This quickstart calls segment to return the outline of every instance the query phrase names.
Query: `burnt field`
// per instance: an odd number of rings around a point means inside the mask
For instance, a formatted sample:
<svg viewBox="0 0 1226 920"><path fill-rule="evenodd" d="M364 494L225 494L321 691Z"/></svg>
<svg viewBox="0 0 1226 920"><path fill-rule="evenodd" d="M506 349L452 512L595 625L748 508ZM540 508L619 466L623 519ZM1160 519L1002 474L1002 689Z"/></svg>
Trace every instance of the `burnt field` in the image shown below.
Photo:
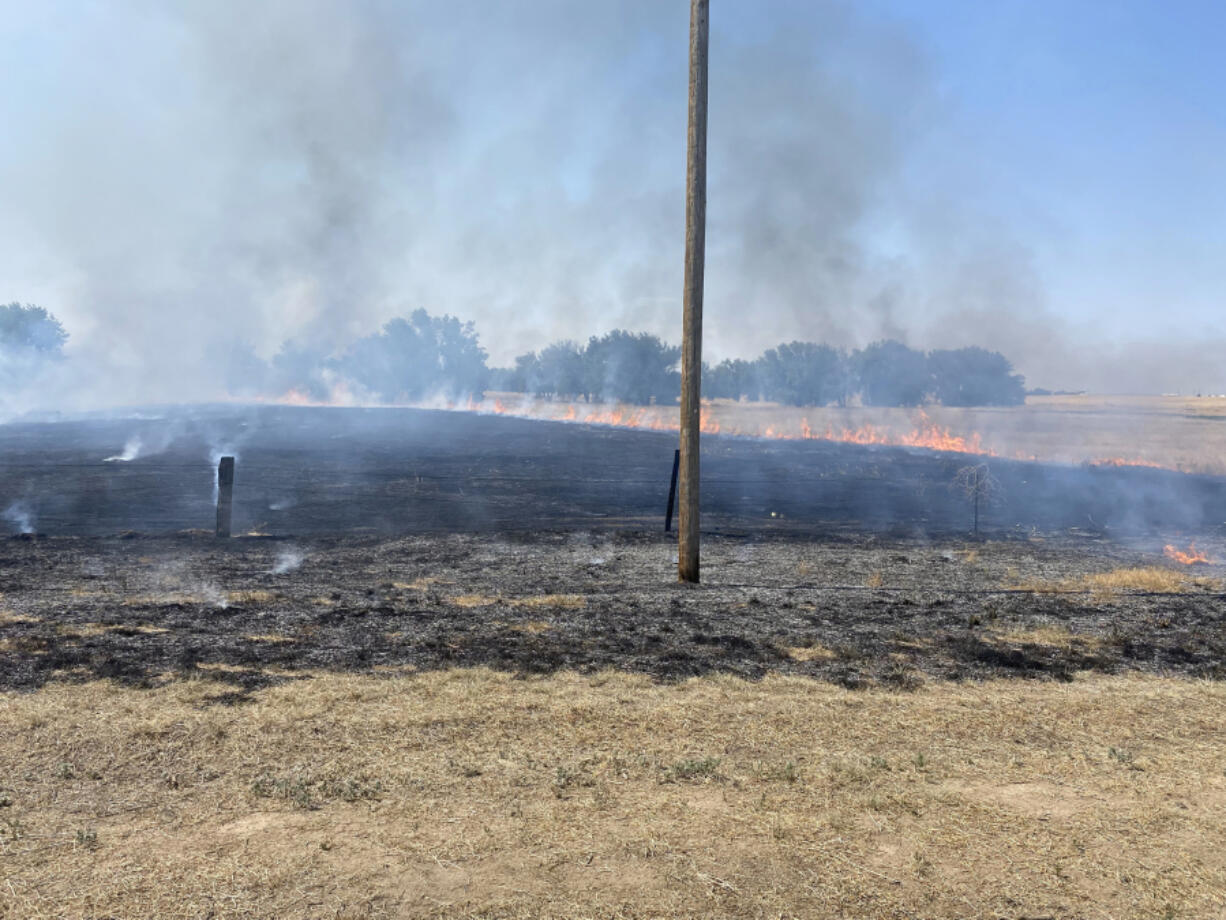
<svg viewBox="0 0 1226 920"><path fill-rule="evenodd" d="M54 679L112 678L138 687L182 675L208 676L224 702L310 669L370 671L485 666L521 674L615 668L669 680L719 672L756 679L772 671L811 676L849 687L918 685L928 680L1012 676L1068 678L1078 671L1147 671L1219 678L1226 655L1226 607L1216 565L1177 566L1161 558L1164 540L1218 547L1226 503L1223 480L1148 469L1096 469L991 461L1000 489L983 512L984 540L970 540L970 504L952 485L956 472L976 458L895 448L708 438L704 469L705 581L699 588L674 584L674 546L661 527L675 435L440 412L265 408L203 412L192 416L7 426L0 429L1 485L39 532L0 543L0 679L3 689L34 688ZM238 455L234 540L211 538L213 454ZM137 441L148 454L106 462Z"/></svg>
<svg viewBox="0 0 1226 920"><path fill-rule="evenodd" d="M670 680L720 673L756 679L772 671L815 677L852 688L879 685L908 689L930 680L1014 676L1070 679L1076 671L1138 671L1220 678L1226 658L1226 602L1215 579L1152 568L1153 558L1104 543L1041 539L968 545L911 541L712 538L706 549L709 578L700 588L673 584L670 545L661 537L622 532L551 534L509 539L467 536L390 538L234 539L224 546L202 537L7 540L0 555L0 689L34 689L53 679L109 678L143 687L185 676L217 681L217 702L240 701L249 691L314 670L372 672L484 666L524 675L613 668Z"/></svg>
<svg viewBox="0 0 1226 920"><path fill-rule="evenodd" d="M674 539L661 530L675 435L481 416L400 410L218 409L175 416L0 426L0 505L14 533L0 547L0 917L532 918L617 917L1216 917L1226 905L1221 825L1226 589L1220 564L1180 565L1163 557L1163 544L1196 545L1214 560L1225 549L1223 480L1148 469L1101 469L990 461L998 486L973 539L970 506L954 479L978 458L893 448L706 438L703 584L676 583ZM233 539L212 536L215 456L237 455Z"/></svg>
<svg viewBox="0 0 1226 920"><path fill-rule="evenodd" d="M0 426L0 494L11 531L26 529L53 536L101 536L131 531L153 534L212 527L216 457L229 453L238 457L234 531L297 535L532 532L584 529L658 529L662 523L676 434L429 410L262 407L216 407L54 423L17 423ZM752 537L768 531L813 535L876 533L938 536L963 535L971 528L971 506L955 485L958 470L984 458L906 448L709 436L703 440L703 529ZM1214 535L1226 529L1226 478L1149 468L1049 465L992 458L988 462L998 486L982 511L982 526L988 534L1070 531L1128 538L1173 534Z"/></svg>

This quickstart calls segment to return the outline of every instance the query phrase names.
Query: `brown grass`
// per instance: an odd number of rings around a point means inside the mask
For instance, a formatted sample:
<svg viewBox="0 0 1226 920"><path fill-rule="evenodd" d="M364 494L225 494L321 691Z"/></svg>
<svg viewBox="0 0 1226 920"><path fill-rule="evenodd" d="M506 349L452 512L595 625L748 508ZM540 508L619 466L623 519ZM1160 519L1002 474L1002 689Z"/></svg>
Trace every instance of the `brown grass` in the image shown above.
<svg viewBox="0 0 1226 920"><path fill-rule="evenodd" d="M1069 578L1048 580L1020 580L1014 577L1012 569L1006 586L1012 589L1025 590L1041 593L1085 592L1107 595L1135 592L1147 592L1181 594L1196 591L1217 591L1222 589L1222 582L1218 579L1192 576L1183 571L1162 567L1117 568L1106 572L1087 574Z"/></svg>
<svg viewBox="0 0 1226 920"><path fill-rule="evenodd" d="M122 601L122 606L131 607L186 606L209 603L210 599L201 593L177 591L167 591L162 593L137 594L125 596Z"/></svg>
<svg viewBox="0 0 1226 920"><path fill-rule="evenodd" d="M586 606L586 600L582 595L566 594L558 594L511 597L474 594L465 594L449 597L450 604L466 608L498 605L522 608L554 608L581 609Z"/></svg>
<svg viewBox="0 0 1226 920"><path fill-rule="evenodd" d="M783 651L794 660L804 662L822 660L832 660L838 657L836 652L819 644L808 646L787 647Z"/></svg>
<svg viewBox="0 0 1226 920"><path fill-rule="evenodd" d="M1226 690L1221 684L1136 677L1095 677L1068 684L998 682L980 685L930 684L916 693L854 692L797 678L772 677L755 684L720 676L667 686L619 673L527 680L476 670L379 677L319 675L260 691L244 706L209 705L219 685L201 678L139 692L99 682L0 698L0 917L21 917L697 917L1217 916L1226 890L1222 713Z"/></svg>
<svg viewBox="0 0 1226 920"><path fill-rule="evenodd" d="M168 629L145 624L119 624L86 623L82 624L62 624L55 627L56 634L68 638L86 638L102 635L113 632L118 632L126 634L138 633L151 635L166 633Z"/></svg>
<svg viewBox="0 0 1226 920"><path fill-rule="evenodd" d="M1089 650L1101 647L1105 643L1101 637L1075 633L1065 627L1055 626L1047 626L1023 630L1017 629L994 633L993 637L1004 643L1018 645L1040 645L1065 650L1076 648L1083 650Z"/></svg>

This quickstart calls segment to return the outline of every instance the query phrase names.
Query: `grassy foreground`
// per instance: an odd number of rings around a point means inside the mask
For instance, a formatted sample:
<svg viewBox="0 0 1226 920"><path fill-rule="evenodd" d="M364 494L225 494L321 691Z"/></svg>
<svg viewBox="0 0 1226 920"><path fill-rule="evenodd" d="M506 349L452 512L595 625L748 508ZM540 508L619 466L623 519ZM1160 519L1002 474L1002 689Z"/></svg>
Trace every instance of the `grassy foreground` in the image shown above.
<svg viewBox="0 0 1226 920"><path fill-rule="evenodd" d="M1139 677L1092 677L1069 683L930 684L915 692L849 691L807 679L775 677L756 683L715 676L670 686L618 673L523 680L482 669L379 676L312 675L257 692L253 703L218 705L226 686L210 679L177 680L150 691L99 682L0 696L0 909L2 917L359 917L408 916L571 917L1214 917L1226 908L1226 684Z"/></svg>

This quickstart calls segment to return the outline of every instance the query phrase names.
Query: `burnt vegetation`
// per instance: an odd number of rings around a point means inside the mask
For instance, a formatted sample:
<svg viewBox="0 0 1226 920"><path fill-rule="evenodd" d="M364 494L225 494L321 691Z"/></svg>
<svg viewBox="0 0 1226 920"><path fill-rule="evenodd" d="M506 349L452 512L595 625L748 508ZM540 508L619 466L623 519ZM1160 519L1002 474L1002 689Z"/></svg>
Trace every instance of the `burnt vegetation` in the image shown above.
<svg viewBox="0 0 1226 920"><path fill-rule="evenodd" d="M240 702L255 688L294 678L294 672L485 666L522 675L613 668L667 681L716 672L756 678L775 671L810 676L850 687L912 688L926 681L1001 676L1066 679L1078 672L1136 670L1220 678L1226 640L1219 567L1166 567L1164 580L1152 577L1161 529L1208 534L1226 515L1224 481L1152 469L1078 468L1003 461L969 475L964 457L898 448L709 438L704 455L705 584L695 589L676 585L672 541L660 529L674 434L406 409L345 410L268 407L236 416L233 409L197 413L162 453L113 464L101 461L134 432L151 445L167 418L0 427L0 488L27 499L31 533L0 541L0 669L6 690L101 677L139 686L184 676L218 682L217 703ZM225 442L238 452L233 541L211 537L214 487L209 445ZM980 542L969 543L973 500L980 491Z"/></svg>
<svg viewBox="0 0 1226 920"><path fill-rule="evenodd" d="M286 541L238 539L222 547L204 535L6 541L0 548L6 602L22 611L0 615L0 690L35 689L50 681L106 678L141 687L186 678L216 683L215 703L238 703L254 690L322 670L373 674L387 668L435 669L485 667L525 676L612 668L668 681L718 673L756 679L773 672L803 675L851 688L913 689L928 681L1016 677L1069 680L1078 672L1142 671L1221 679L1225 644L1221 590L1191 579L1174 592L984 589L975 585L1008 584L1010 571L1051 579L1089 567L1133 564L1138 554L1067 539L1033 543L1008 541L957 552L900 539L841 538L800 544L781 535L709 537L707 559L721 575L697 591L672 584L664 536L626 532L437 538L312 538L294 543L305 559L299 569L277 572Z"/></svg>

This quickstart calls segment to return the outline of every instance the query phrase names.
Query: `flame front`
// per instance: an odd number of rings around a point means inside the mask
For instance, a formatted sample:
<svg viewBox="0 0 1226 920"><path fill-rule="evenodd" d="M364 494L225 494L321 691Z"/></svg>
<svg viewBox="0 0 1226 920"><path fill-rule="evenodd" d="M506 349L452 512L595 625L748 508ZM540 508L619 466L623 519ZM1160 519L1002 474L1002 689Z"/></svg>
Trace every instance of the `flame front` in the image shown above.
<svg viewBox="0 0 1226 920"><path fill-rule="evenodd" d="M916 448L940 452L1033 461L1041 459L1035 453L1022 450L1007 453L985 444L979 433L957 434L933 421L921 410L917 410L908 431L866 424L856 427L813 427L805 416L791 423L737 424L738 408L706 405L700 409L700 429L703 434L790 441L818 441L862 445ZM513 397L472 399L460 403L444 399L422 403L399 403L400 407L465 411L550 421L657 431L679 431L679 419L675 407L585 404ZM348 387L335 385L327 399L317 399L295 389L288 392L275 402L303 406L341 406L380 405L361 401ZM1170 469L1180 468L1141 458L1112 457L1082 461L1094 468L1139 467ZM1077 462L1066 458L1060 462Z"/></svg>
<svg viewBox="0 0 1226 920"><path fill-rule="evenodd" d="M814 429L806 418L802 418L796 431L773 426L741 428L717 421L709 407L704 406L700 413L701 433L780 440L815 440L867 445L914 447L946 452L998 456L996 451L983 445L978 433L967 436L955 435L947 428L932 423L921 411L912 431L901 434L870 425L853 429L828 427L823 430ZM585 407L580 404L539 402L521 406L510 406L498 399L484 401L471 400L464 406L448 404L447 408L545 420L658 431L679 431L679 420L674 412L664 412L660 407L610 406ZM1020 454L1018 459L1034 459Z"/></svg>
<svg viewBox="0 0 1226 920"><path fill-rule="evenodd" d="M1167 558L1184 565L1201 564L1206 564L1211 562L1206 553L1197 549L1195 543L1191 543L1186 553L1169 544L1164 547L1164 553Z"/></svg>

